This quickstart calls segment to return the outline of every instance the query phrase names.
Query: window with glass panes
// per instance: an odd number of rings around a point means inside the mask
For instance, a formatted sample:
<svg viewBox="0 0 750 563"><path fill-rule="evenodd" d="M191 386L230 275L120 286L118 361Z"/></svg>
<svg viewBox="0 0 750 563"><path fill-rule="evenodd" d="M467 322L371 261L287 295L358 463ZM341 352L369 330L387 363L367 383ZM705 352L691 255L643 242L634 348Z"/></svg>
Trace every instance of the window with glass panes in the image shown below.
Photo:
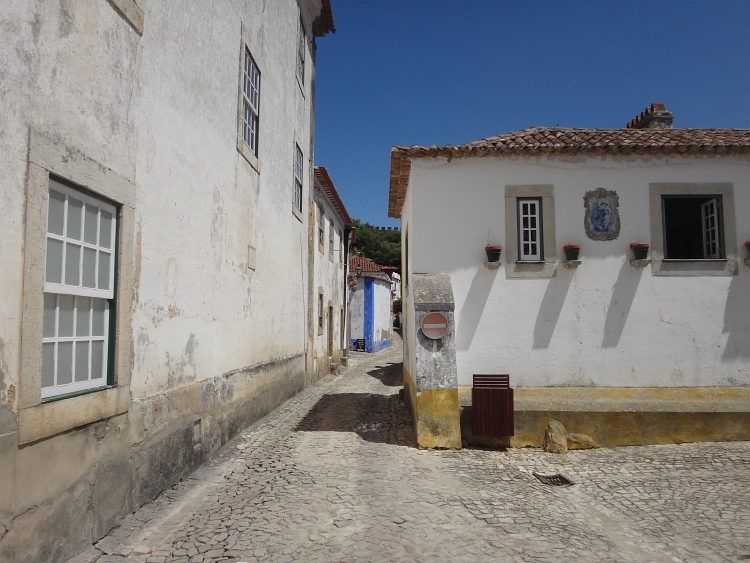
<svg viewBox="0 0 750 563"><path fill-rule="evenodd" d="M325 216L322 207L318 206L318 243L320 247L324 247Z"/></svg>
<svg viewBox="0 0 750 563"><path fill-rule="evenodd" d="M260 72L248 49L245 47L245 53L243 71L243 112L242 135L244 143L248 146L254 155L258 155L259 110L260 84Z"/></svg>
<svg viewBox="0 0 750 563"><path fill-rule="evenodd" d="M300 19L298 41L297 68L297 74L302 84L304 84L305 61L306 41L306 37L303 23Z"/></svg>
<svg viewBox="0 0 750 563"><path fill-rule="evenodd" d="M106 386L109 339L109 315L114 296L115 254L115 236L117 225L117 210L113 205L56 181L50 178L46 244L42 354L42 399Z"/></svg>
<svg viewBox="0 0 750 563"><path fill-rule="evenodd" d="M542 249L541 208L541 200L537 198L518 198L519 249L519 261L539 261L543 260Z"/></svg>
<svg viewBox="0 0 750 563"><path fill-rule="evenodd" d="M329 253L331 257L332 258L333 258L334 248L334 236L335 230L334 223L331 219L329 226Z"/></svg>
<svg viewBox="0 0 750 563"><path fill-rule="evenodd" d="M295 144L294 180L294 206L301 211L302 207L303 165L303 155L301 150L297 144Z"/></svg>

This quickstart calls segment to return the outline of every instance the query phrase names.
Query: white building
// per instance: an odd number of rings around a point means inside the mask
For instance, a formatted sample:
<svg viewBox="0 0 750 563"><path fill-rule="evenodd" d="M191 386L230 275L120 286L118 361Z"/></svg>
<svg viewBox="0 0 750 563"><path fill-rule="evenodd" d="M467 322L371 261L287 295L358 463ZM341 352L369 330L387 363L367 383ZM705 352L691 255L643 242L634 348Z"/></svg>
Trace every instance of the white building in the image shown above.
<svg viewBox="0 0 750 563"><path fill-rule="evenodd" d="M314 360L313 372L319 377L337 369L346 353L346 268L350 235L353 223L344 205L326 168L317 166L314 170L314 204L311 209L312 223L315 227L314 239L317 247L311 254L314 276L312 285L317 289L316 297L311 304L311 312L314 319L311 356Z"/></svg>
<svg viewBox="0 0 750 563"><path fill-rule="evenodd" d="M189 473L235 434L311 382L309 306L314 298L310 253L316 38L334 30L329 0L226 0L219 9L210 1L85 0L59 3L15 0L4 4L0 14L1 109L0 194L3 214L0 233L0 561L64 561L107 533L122 517Z"/></svg>
<svg viewBox="0 0 750 563"><path fill-rule="evenodd" d="M602 444L637 443L722 439L748 439L750 392L750 257L744 242L750 238L750 131L733 129L671 129L671 114L656 103L624 129L596 130L537 127L457 146L392 148L389 216L401 218L404 285L404 379L412 394L420 393L413 376L416 372L414 305L410 287L413 273L449 274L455 301L456 365L461 404L469 404L473 374L508 374L516 393L516 445L539 445L551 412L576 431L589 433ZM650 243L649 261L634 262L630 241ZM486 243L503 245L500 264L488 264L484 248ZM581 245L578 261L565 261L563 244ZM643 418L617 422L621 411L635 412Z"/></svg>
<svg viewBox="0 0 750 563"><path fill-rule="evenodd" d="M360 256L350 256L349 261L350 280L354 282L349 285L349 291L348 302L350 322L350 349L369 352L375 352L391 346L393 329L392 319L391 280L382 267L371 260Z"/></svg>

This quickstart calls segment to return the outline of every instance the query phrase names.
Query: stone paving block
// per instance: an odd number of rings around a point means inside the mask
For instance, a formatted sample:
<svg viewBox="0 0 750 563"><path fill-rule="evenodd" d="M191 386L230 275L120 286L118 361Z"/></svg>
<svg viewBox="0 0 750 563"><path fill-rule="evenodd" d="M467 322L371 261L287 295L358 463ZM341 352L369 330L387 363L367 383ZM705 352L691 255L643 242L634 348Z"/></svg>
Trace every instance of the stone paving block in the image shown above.
<svg viewBox="0 0 750 563"><path fill-rule="evenodd" d="M373 354L352 352L347 370L316 383L237 436L188 479L123 521L128 523L97 544L113 553L118 546L135 545L129 556L173 562L254 561L289 563L293 561L490 562L556 563L562 561L632 562L641 561L695 563L742 560L750 551L750 443L691 444L568 451L564 456L532 449L496 451L477 449L424 451L416 447L408 412L398 397L403 375L398 341L392 349ZM532 472L567 474L576 485L565 488L548 487L537 480ZM197 487L210 487L172 515L170 507Z"/></svg>

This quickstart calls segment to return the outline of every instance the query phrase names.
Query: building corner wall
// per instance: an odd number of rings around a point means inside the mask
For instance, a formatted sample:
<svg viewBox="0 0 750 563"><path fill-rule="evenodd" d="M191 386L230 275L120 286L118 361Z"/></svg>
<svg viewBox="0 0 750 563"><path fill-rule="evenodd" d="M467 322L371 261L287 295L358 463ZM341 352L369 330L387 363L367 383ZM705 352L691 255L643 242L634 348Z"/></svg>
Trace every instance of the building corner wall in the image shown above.
<svg viewBox="0 0 750 563"><path fill-rule="evenodd" d="M455 327L453 295L449 275L413 274L413 310L409 314L415 321L409 328L413 333L415 341L415 358L416 368L414 389L408 388L409 399L418 445L427 448L461 448L460 415L455 346ZM421 322L429 312L438 312L444 315L448 322L448 330L441 339L428 339L421 331ZM411 377L406 381L411 384Z"/></svg>

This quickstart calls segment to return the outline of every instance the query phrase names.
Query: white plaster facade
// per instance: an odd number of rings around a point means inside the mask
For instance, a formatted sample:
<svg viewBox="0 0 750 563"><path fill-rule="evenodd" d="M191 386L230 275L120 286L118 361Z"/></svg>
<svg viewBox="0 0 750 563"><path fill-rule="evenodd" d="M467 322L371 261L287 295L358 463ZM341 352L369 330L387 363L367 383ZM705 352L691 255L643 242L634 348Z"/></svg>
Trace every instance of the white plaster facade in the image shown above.
<svg viewBox="0 0 750 563"><path fill-rule="evenodd" d="M123 516L192 470L232 436L311 382L312 372L307 368L312 320L308 314L313 297L310 228L314 118L315 38L331 30L330 7L325 0L227 1L218 9L213 3L85 0L77 3L10 0L0 7L1 98L0 167L3 220L0 224L0 398L0 560L57 561L67 559L103 535ZM111 335L116 360L107 390L45 403L40 399L41 313L48 181L51 174L113 202L119 208L116 325ZM240 129L243 61L247 48L261 73L257 157L243 143ZM302 210L294 209L294 169L296 146L303 153ZM298 64L299 26L304 26L304 77Z"/></svg>
<svg viewBox="0 0 750 563"><path fill-rule="evenodd" d="M311 312L314 319L314 329L312 339L312 356L315 360L314 371L320 376L326 375L331 370L337 368L346 350L346 321L347 317L346 284L346 268L348 257L349 237L353 223L325 167L315 167L314 204L311 209L312 222L314 226L315 248L311 256L314 267L313 285L316 289L317 293Z"/></svg>
<svg viewBox="0 0 750 563"><path fill-rule="evenodd" d="M413 158L401 215L405 305L405 368L415 375L414 309L409 288L411 273L450 274L456 305L456 357L459 385L470 386L475 373L509 373L512 387L542 386L668 387L745 386L750 384L750 272L744 242L750 238L750 159L744 156L511 156L476 158ZM661 231L654 224L661 214L659 198L652 193L659 184L678 184L677 188L711 194L729 185L724 200L726 262L709 266L712 271L694 271L701 265L687 264L686 271L664 271L668 264L658 264ZM517 250L509 247L517 227L513 189L548 186L553 206L543 211L550 226L543 234L550 245L541 276L529 277L516 263ZM617 240L589 241L584 231L584 193L601 187L618 192L621 231ZM631 266L630 240L651 243L652 264L642 269ZM574 269L563 268L563 244L580 244L580 266ZM503 244L500 269L486 268L485 243Z"/></svg>
<svg viewBox="0 0 750 563"><path fill-rule="evenodd" d="M361 276L357 279L356 290L350 293L349 304L351 328L350 335L350 349L356 349L358 340L365 340L365 352L376 352L391 345L393 336L391 303L391 284L387 275L382 272L363 272Z"/></svg>

